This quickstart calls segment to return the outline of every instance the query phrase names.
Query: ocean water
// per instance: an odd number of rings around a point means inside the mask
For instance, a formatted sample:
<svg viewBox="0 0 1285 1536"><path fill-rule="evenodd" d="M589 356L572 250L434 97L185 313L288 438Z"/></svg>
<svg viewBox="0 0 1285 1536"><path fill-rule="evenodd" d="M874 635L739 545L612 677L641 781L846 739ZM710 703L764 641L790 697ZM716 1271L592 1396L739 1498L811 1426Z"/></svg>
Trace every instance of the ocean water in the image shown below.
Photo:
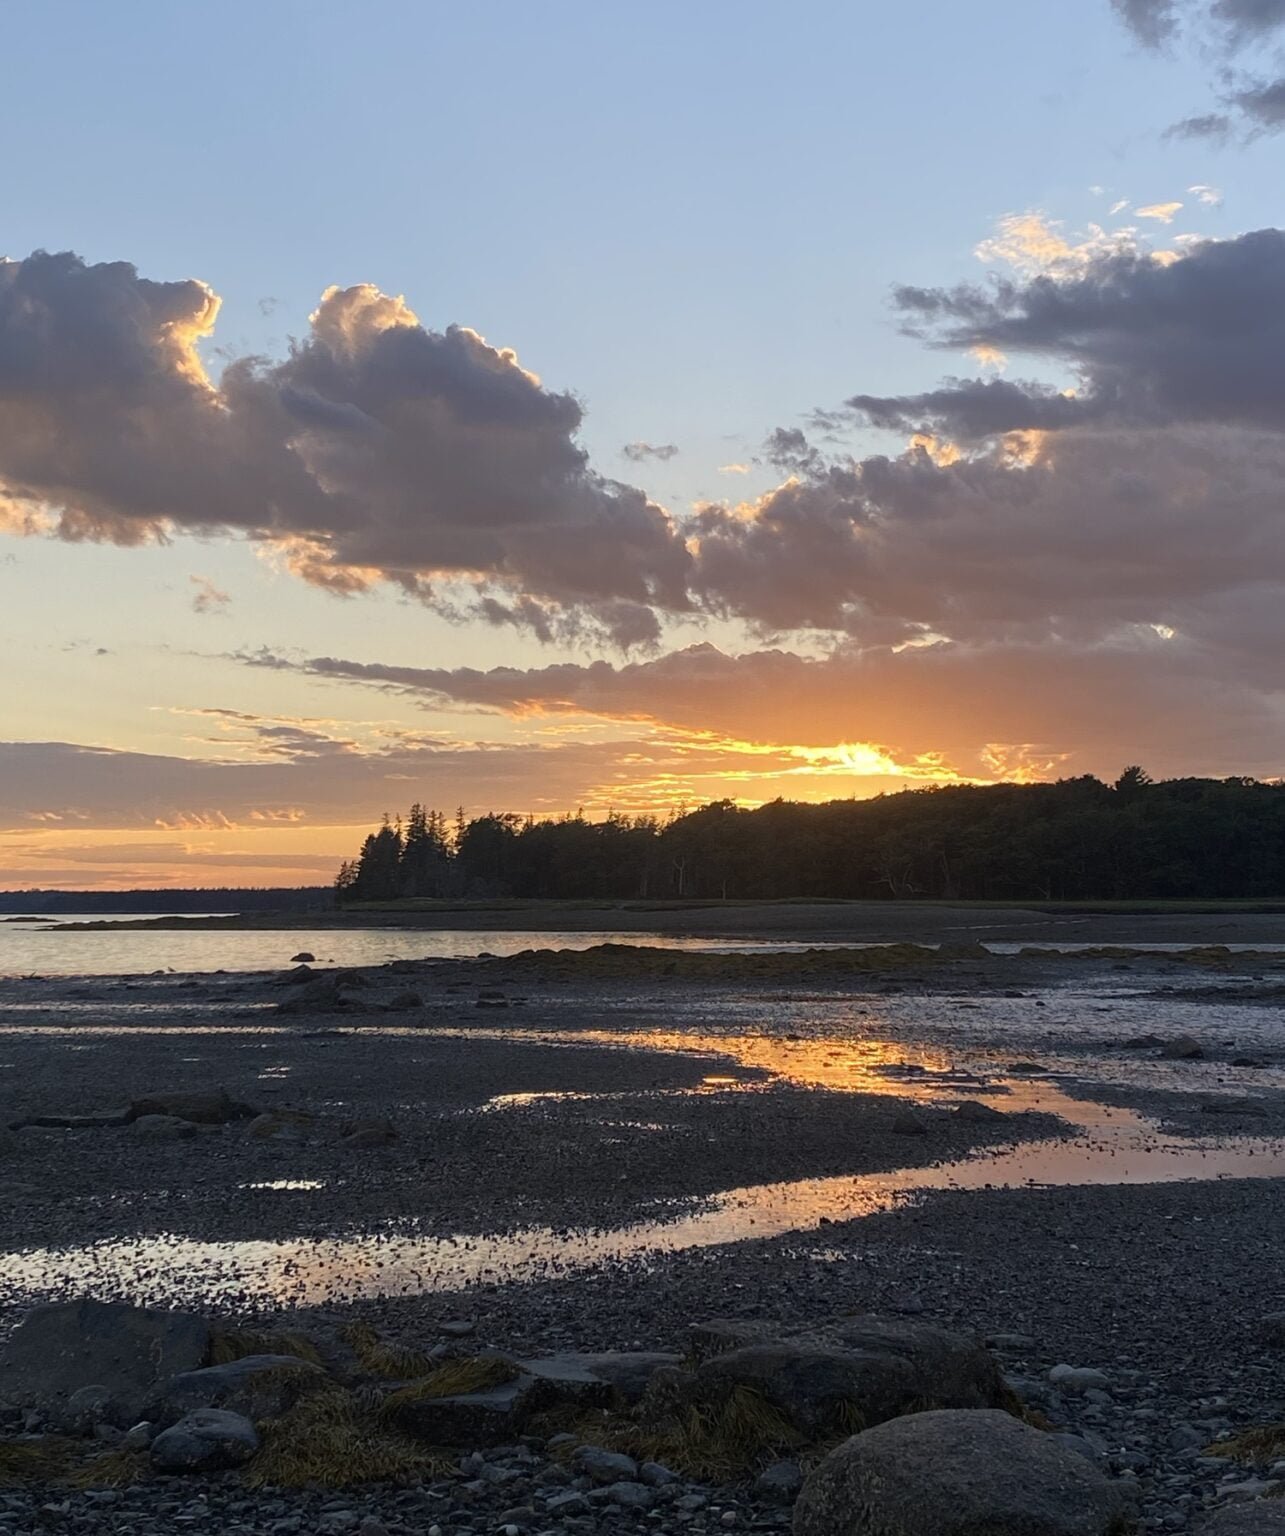
<svg viewBox="0 0 1285 1536"><path fill-rule="evenodd" d="M0 976L136 975L160 972L271 971L287 967L296 953L311 952L320 965L373 966L399 960L466 958L486 954L504 956L536 948L580 950L607 943L706 951L781 950L809 946L799 941L706 940L635 932L581 932L454 930L431 931L385 928L258 930L131 930L63 931L68 923L107 920L100 914L93 917L69 915L52 922L0 922Z"/></svg>
<svg viewBox="0 0 1285 1536"><path fill-rule="evenodd" d="M605 943L706 952L779 952L802 948L871 947L857 940L703 938L637 931L449 930L432 931L381 927L336 929L230 930L180 929L65 931L69 923L112 920L108 917L67 914L50 921L0 920L0 976L144 975L159 972L273 971L288 966L296 953L311 952L320 965L375 966L398 960L470 958L483 954L505 956L531 949L585 949ZM1227 949L1285 953L1285 944L1231 944ZM991 941L985 946L996 954L1015 954L1023 945L1012 941ZM1073 953L1086 945L1036 941L1039 947ZM1153 951L1176 951L1191 947L1177 942L1146 944ZM164 914L130 914L131 921Z"/></svg>

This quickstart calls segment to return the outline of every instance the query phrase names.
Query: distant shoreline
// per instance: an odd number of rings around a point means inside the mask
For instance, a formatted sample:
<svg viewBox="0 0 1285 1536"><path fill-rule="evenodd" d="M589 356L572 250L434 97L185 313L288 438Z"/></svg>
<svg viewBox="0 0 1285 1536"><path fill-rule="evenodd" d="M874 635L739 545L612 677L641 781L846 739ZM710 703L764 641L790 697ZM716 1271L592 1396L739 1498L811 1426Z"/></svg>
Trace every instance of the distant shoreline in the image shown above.
<svg viewBox="0 0 1285 1536"><path fill-rule="evenodd" d="M634 932L710 938L782 938L879 942L973 939L1006 942L1066 942L1285 943L1285 901L1072 903L1031 906L972 903L869 901L702 901L628 902L492 900L488 901L383 903L330 911L254 911L225 916L106 917L59 925L58 932L123 931L314 931L380 928L426 931Z"/></svg>

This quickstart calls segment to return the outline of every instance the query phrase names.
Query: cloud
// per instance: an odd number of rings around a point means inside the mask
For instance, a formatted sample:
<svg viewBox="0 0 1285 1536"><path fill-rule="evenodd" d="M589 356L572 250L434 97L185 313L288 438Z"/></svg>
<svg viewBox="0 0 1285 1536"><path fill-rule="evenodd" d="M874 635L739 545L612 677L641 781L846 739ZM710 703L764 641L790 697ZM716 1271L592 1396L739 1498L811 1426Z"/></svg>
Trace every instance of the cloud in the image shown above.
<svg viewBox="0 0 1285 1536"><path fill-rule="evenodd" d="M1271 80L1246 86L1232 94L1230 101L1242 112L1252 132L1276 132L1285 126L1285 75Z"/></svg>
<svg viewBox="0 0 1285 1536"><path fill-rule="evenodd" d="M231 602L231 596L217 587L214 583L207 578L193 574L188 579L197 589L192 599L192 609L199 614L204 614L223 611Z"/></svg>
<svg viewBox="0 0 1285 1536"><path fill-rule="evenodd" d="M750 466L742 463L730 463L718 466L718 473L729 475L745 475L750 473Z"/></svg>
<svg viewBox="0 0 1285 1536"><path fill-rule="evenodd" d="M644 441L636 441L625 445L622 450L623 455L633 462L639 463L651 460L667 461L678 455L680 449L674 444L654 445Z"/></svg>
<svg viewBox="0 0 1285 1536"><path fill-rule="evenodd" d="M906 330L941 349L964 350L983 345L1054 362L1076 376L1073 395L1043 383L950 379L938 390L905 397L854 396L848 405L860 418L882 427L934 430L971 439L1008 430L1055 430L1088 422L1123 424L1221 423L1279 429L1285 426L1285 233L1264 229L1224 241L1200 241L1162 262L1141 249L1098 255L1081 272L943 289L899 287L894 294Z"/></svg>
<svg viewBox="0 0 1285 1536"><path fill-rule="evenodd" d="M424 602L489 617L484 600L494 596L507 623L529 614L549 632L590 629L655 636L654 608L682 611L689 555L669 516L640 491L597 474L576 440L583 409L571 395L548 391L515 357L462 326L426 330L404 301L366 285L326 291L304 337L281 362L235 357L212 383L198 349L213 333L220 301L203 282L151 282L126 263L87 265L73 253L0 262L0 499L10 530L132 545L179 532L236 532L269 545L301 578L345 595L388 581Z"/></svg>
<svg viewBox="0 0 1285 1536"><path fill-rule="evenodd" d="M1137 41L1153 50L1168 49L1180 40L1186 41L1196 58L1214 62L1223 88L1219 95L1224 110L1192 115L1168 128L1167 137L1225 139L1239 126L1248 138L1285 129L1285 76L1258 81L1241 74L1238 67L1241 56L1251 49L1256 60L1285 23L1285 0L1110 0L1114 10Z"/></svg>
<svg viewBox="0 0 1285 1536"><path fill-rule="evenodd" d="M894 762L984 778L1019 771L1034 759L1049 760L1058 771L1110 774L1143 751L1162 773L1276 772L1285 743L1282 684L1269 665L1231 679L1212 640L1164 639L1147 629L1100 643L944 644L901 650L844 645L816 659L776 648L733 655L705 643L642 662L563 664L531 669L422 668L324 658L293 661L267 654L243 657L243 662L416 697L428 707L471 707L524 720L583 716L783 749L787 744L839 754L836 743L873 743ZM1146 743L1137 740L1138 720L1147 721Z"/></svg>
<svg viewBox="0 0 1285 1536"><path fill-rule="evenodd" d="M1221 207L1223 203L1223 192L1218 188L1205 184L1194 184L1187 189L1189 193L1193 194L1201 204L1208 207L1217 208Z"/></svg>
<svg viewBox="0 0 1285 1536"><path fill-rule="evenodd" d="M1177 0L1111 0L1112 8L1139 42L1147 47L1158 49L1172 40L1178 31L1178 11Z"/></svg>
<svg viewBox="0 0 1285 1536"><path fill-rule="evenodd" d="M1150 219L1163 223L1167 225L1172 223L1175 216L1182 209L1183 205L1179 200L1137 207L1135 211L1138 217Z"/></svg>

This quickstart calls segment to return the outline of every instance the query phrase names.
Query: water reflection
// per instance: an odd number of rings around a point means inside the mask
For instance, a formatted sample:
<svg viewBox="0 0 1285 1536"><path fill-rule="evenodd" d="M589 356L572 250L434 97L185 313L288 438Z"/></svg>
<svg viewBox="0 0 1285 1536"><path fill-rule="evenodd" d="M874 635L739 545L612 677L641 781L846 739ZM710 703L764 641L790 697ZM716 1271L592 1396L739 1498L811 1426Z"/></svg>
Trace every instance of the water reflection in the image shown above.
<svg viewBox="0 0 1285 1536"><path fill-rule="evenodd" d="M1285 1152L1277 1142L1243 1139L1211 1147L1140 1137L1135 1116L1115 1128L1076 1142L1038 1142L933 1168L803 1180L728 1190L689 1213L611 1230L582 1231L532 1227L501 1236L411 1236L381 1231L334 1239L212 1243L171 1236L62 1249L42 1249L0 1256L0 1295L30 1297L70 1294L129 1299L135 1302L310 1305L354 1299L461 1290L477 1284L522 1283L573 1275L591 1267L636 1262L670 1253L798 1232L873 1215L934 1191L1043 1186L1165 1183L1196 1178L1278 1177L1285 1173Z"/></svg>

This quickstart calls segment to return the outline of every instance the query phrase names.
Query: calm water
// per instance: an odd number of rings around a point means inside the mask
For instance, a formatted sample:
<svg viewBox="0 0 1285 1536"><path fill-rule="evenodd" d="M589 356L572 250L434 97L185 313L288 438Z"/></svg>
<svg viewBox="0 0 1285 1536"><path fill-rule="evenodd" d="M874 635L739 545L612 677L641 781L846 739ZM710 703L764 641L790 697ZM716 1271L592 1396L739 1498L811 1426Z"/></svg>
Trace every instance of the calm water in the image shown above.
<svg viewBox="0 0 1285 1536"><path fill-rule="evenodd" d="M322 964L373 966L399 960L468 958L484 954L503 956L531 949L585 949L605 943L711 952L743 951L776 952L802 948L870 948L859 940L709 939L643 932L503 930L414 930L378 928L276 930L272 931L132 930L65 932L65 924L109 919L97 916L65 915L52 922L0 922L0 976L134 975L158 972L272 971L288 965L295 954L308 951ZM1285 944L1232 944L1228 950L1285 953ZM985 946L995 954L1015 954L1022 946L1016 942L996 941ZM1071 953L1088 946L1062 943L1041 943L1040 947ZM1183 943L1147 944L1153 951L1177 951L1191 947ZM162 914L134 914L135 919Z"/></svg>
<svg viewBox="0 0 1285 1536"><path fill-rule="evenodd" d="M373 928L260 931L144 930L61 932L64 923L101 920L67 915L56 923L0 923L0 977L34 975L134 975L160 971L193 972L277 970L288 965L295 954L308 951L322 964L373 966L396 960L445 959L490 954L504 956L535 948L579 950L606 943L706 951L741 949L778 950L809 946L788 941L771 943L722 939L705 940L648 933L453 930L429 931Z"/></svg>

